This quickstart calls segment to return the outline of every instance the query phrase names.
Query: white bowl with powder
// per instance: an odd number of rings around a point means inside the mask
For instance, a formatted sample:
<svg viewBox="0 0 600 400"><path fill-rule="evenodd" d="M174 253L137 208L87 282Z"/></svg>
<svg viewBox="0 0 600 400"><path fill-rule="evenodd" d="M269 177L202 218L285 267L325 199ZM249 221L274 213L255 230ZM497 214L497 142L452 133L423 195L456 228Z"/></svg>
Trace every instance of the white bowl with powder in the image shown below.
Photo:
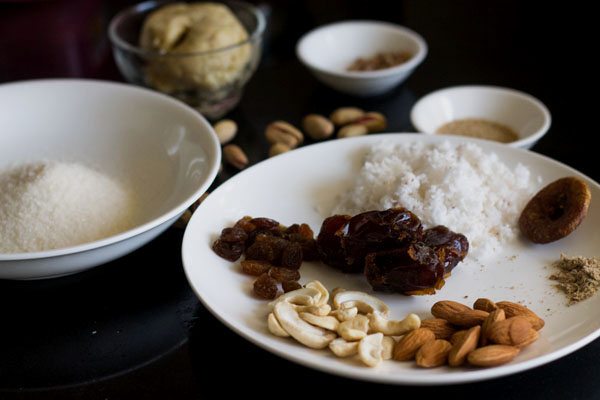
<svg viewBox="0 0 600 400"><path fill-rule="evenodd" d="M4 112L0 115L0 124L3 128L3 154L0 165L0 279L39 279L71 274L102 264L127 254L152 240L166 229L205 191L215 178L220 162L220 146L210 124L197 112L180 102L152 91L123 84L86 80L38 80L0 85L0 104Z"/></svg>
<svg viewBox="0 0 600 400"><path fill-rule="evenodd" d="M424 60L428 51L427 43L419 34L403 26L380 21L359 20L338 22L322 26L307 33L296 44L296 54L299 59L319 81L339 92L361 97L375 96L388 92L406 80ZM358 59L363 58L369 59L377 54L404 53L410 56L406 62L386 68L367 71L351 71L347 69Z"/></svg>
<svg viewBox="0 0 600 400"><path fill-rule="evenodd" d="M441 134L439 130L461 135L472 136L477 138L507 142L509 146L529 149L543 137L551 125L551 116L546 106L538 99L526 93L512 89L492 86L482 86L468 85L446 88L430 93L419 100L413 107L411 111L411 121L417 131L427 134Z"/></svg>

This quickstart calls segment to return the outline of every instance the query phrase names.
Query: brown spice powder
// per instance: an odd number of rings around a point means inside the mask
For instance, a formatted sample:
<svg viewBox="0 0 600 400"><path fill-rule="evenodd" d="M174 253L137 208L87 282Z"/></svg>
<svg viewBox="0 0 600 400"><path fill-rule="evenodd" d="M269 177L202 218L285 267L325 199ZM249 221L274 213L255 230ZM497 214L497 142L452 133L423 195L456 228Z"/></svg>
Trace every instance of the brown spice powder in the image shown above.
<svg viewBox="0 0 600 400"><path fill-rule="evenodd" d="M380 53L368 58L358 58L346 69L349 71L370 71L388 68L402 64L409 60L413 56L409 53L405 52L389 52L387 53Z"/></svg>
<svg viewBox="0 0 600 400"><path fill-rule="evenodd" d="M444 124L437 129L435 133L442 134L460 135L497 141L503 143L509 143L518 140L519 138L518 134L509 127L505 125L496 122L483 119L466 118L464 119L458 119Z"/></svg>
<svg viewBox="0 0 600 400"><path fill-rule="evenodd" d="M566 294L568 299L568 306L588 298L595 294L600 286L600 259L595 257L591 258L587 258L579 256L575 257L571 257L561 254L560 259L552 265L560 270L560 271L548 277L559 282L556 286Z"/></svg>

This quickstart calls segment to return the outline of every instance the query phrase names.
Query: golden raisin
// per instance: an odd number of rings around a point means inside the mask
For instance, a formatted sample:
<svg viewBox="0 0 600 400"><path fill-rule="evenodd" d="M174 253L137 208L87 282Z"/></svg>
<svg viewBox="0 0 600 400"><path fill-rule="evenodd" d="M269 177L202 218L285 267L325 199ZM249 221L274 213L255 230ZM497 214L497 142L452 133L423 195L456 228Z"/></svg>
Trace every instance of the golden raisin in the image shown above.
<svg viewBox="0 0 600 400"><path fill-rule="evenodd" d="M279 292L277 281L271 277L266 273L264 273L258 277L255 281L253 285L254 293L259 297L263 299L271 300L276 298Z"/></svg>
<svg viewBox="0 0 600 400"><path fill-rule="evenodd" d="M268 272L272 268L271 264L263 261L253 260L242 260L241 263L241 268L243 273L254 276L259 276Z"/></svg>
<svg viewBox="0 0 600 400"><path fill-rule="evenodd" d="M302 286L299 282L295 281L284 281L283 283L282 281L282 286L283 290L285 293L302 288Z"/></svg>
<svg viewBox="0 0 600 400"><path fill-rule="evenodd" d="M300 273L298 270L279 267L272 267L268 272L269 276L270 276L274 279L279 282L292 281L298 281L300 278Z"/></svg>

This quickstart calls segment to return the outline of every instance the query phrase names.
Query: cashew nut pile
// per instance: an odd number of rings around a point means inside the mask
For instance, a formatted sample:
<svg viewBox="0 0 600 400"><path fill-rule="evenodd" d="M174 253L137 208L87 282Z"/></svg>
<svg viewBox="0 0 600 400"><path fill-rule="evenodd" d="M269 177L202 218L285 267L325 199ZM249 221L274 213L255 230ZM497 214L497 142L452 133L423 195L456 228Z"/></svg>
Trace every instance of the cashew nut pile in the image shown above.
<svg viewBox="0 0 600 400"><path fill-rule="evenodd" d="M307 347L318 349L328 347L338 357L357 356L366 366L375 367L383 360L391 359L396 337L420 327L420 318L414 314L409 314L405 319L397 321L387 319L389 308L384 302L364 292L335 289L331 295L332 305L329 304L330 292L318 281L312 281L302 288L284 294L269 304L271 310L267 319L268 329L273 335L281 337L292 337Z"/></svg>

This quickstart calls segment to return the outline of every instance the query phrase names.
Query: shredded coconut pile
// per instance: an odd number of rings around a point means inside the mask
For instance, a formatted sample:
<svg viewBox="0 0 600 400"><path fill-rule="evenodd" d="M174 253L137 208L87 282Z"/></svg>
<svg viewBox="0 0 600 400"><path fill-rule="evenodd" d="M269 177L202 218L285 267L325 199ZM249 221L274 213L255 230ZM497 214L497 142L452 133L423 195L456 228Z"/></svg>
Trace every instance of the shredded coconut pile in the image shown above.
<svg viewBox="0 0 600 400"><path fill-rule="evenodd" d="M407 144L394 144L382 142L372 147L367 155L363 165L350 190L342 194L334 213L353 214L370 210L382 210L397 206L405 207L417 215L427 227L442 225L467 236L471 247L470 254L481 259L500 249L502 245L517 236L517 220L525 204L540 185L541 180L532 178L529 170L521 164L509 166L500 161L495 153L486 153L478 146L472 143L453 144L447 141L436 144L417 142Z"/></svg>
<svg viewBox="0 0 600 400"><path fill-rule="evenodd" d="M25 165L7 170L0 170L0 253L12 253L41 251L66 247L84 243L107 237L128 229L134 225L135 206L132 193L119 183L95 170L79 164L56 162L45 162Z"/></svg>

